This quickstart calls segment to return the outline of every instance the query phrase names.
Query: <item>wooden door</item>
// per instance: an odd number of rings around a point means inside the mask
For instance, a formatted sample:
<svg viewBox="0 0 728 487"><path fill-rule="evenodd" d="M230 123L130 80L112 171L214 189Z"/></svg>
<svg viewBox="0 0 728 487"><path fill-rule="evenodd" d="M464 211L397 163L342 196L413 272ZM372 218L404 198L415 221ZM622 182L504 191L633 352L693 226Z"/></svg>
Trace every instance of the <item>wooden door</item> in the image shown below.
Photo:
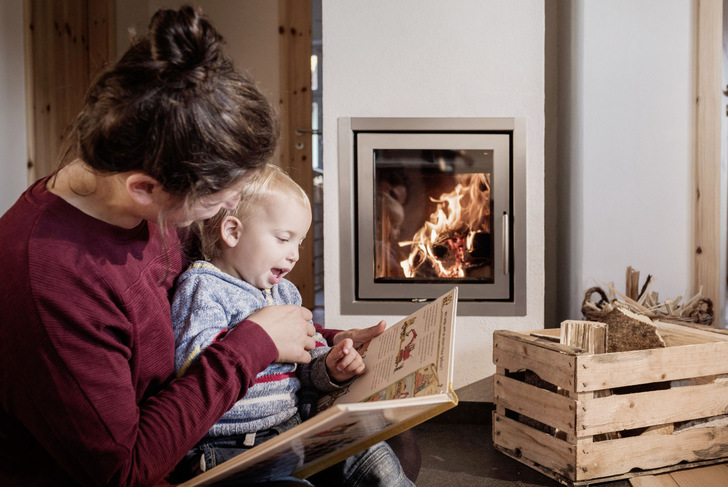
<svg viewBox="0 0 728 487"><path fill-rule="evenodd" d="M311 0L279 0L280 67L281 123L281 134L280 157L281 165L306 192L313 203L313 178L311 136L310 132L312 104L311 81ZM300 253L300 258L293 271L287 276L298 288L302 296L303 306L313 310L315 301L313 228L310 229Z"/></svg>
<svg viewBox="0 0 728 487"><path fill-rule="evenodd" d="M29 150L28 177L29 183L52 172L56 168L59 150L75 117L81 108L90 80L113 57L114 41L114 0L25 0L26 83L28 123L28 146Z"/></svg>

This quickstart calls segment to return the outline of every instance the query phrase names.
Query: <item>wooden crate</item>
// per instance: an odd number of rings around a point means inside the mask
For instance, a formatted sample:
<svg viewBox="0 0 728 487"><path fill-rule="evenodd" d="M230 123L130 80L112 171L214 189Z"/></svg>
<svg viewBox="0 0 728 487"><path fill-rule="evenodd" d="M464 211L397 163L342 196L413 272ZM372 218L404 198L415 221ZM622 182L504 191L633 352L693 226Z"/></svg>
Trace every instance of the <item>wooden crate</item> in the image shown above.
<svg viewBox="0 0 728 487"><path fill-rule="evenodd" d="M666 348L615 353L591 354L558 343L558 328L528 333L495 330L493 356L497 369L494 382L493 441L496 449L566 485L580 486L728 461L728 397L728 332L714 328L657 323L658 331L666 343Z"/></svg>

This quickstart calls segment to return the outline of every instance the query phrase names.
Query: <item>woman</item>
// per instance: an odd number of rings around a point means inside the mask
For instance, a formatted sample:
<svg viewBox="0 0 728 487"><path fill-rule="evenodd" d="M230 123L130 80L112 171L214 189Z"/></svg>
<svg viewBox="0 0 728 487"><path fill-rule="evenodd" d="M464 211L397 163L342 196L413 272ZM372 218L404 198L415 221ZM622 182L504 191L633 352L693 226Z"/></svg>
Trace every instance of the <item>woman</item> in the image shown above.
<svg viewBox="0 0 728 487"><path fill-rule="evenodd" d="M75 122L69 146L57 173L32 185L0 220L2 282L0 293L0 485L159 485L182 457L245 392L257 373L276 360L306 362L314 345L310 311L294 306L268 307L256 313L202 353L198 362L180 379L172 380L174 346L168 300L173 281L185 264L178 229L237 204L242 179L272 156L279 131L274 111L252 82L233 70L232 62L223 54L221 37L199 12L187 6L177 11L158 11L151 20L149 37L133 44L120 61L92 83L84 107ZM361 340L376 329L352 333Z"/></svg>

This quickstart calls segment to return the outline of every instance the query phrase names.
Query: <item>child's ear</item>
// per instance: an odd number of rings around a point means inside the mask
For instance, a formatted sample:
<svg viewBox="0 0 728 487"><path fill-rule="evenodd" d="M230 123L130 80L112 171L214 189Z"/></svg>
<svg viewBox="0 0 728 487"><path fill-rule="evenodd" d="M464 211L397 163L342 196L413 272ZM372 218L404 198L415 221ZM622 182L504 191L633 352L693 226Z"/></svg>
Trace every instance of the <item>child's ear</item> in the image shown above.
<svg viewBox="0 0 728 487"><path fill-rule="evenodd" d="M223 219L220 227L221 237L222 241L229 247L235 247L239 241L242 235L242 222L237 218L233 216L228 216Z"/></svg>
<svg viewBox="0 0 728 487"><path fill-rule="evenodd" d="M142 205L149 205L155 202L155 190L161 188L160 183L154 178L142 172L134 172L128 176L125 183L128 192L134 201Z"/></svg>

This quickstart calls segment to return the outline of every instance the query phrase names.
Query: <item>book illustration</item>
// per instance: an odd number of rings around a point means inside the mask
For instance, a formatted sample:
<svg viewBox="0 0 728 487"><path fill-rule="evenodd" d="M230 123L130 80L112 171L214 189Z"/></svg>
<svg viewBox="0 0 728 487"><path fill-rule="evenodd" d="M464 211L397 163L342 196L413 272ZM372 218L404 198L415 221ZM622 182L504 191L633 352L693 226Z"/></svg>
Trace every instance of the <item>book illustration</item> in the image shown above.
<svg viewBox="0 0 728 487"><path fill-rule="evenodd" d="M417 371L415 376L413 396L418 397L424 395L428 395L437 394L442 385L438 380L437 371L435 364L431 364Z"/></svg>
<svg viewBox="0 0 728 487"><path fill-rule="evenodd" d="M362 436L369 434L369 430L373 431L390 425L392 421L386 421L382 424L377 424L376 428L369 428L361 421L339 423L322 431L289 443L284 447L261 459L252 463L244 470L244 474L239 480L245 480L246 484L251 481L259 482L273 480L280 476L275 473L282 470L289 472L300 468L320 458L328 455L361 440Z"/></svg>
<svg viewBox="0 0 728 487"><path fill-rule="evenodd" d="M400 343L399 352L395 360L395 367L394 371L400 370L404 365L404 363L410 356L415 347L415 340L417 337L417 332L413 329L407 329L414 324L416 318L409 319L403 323L400 335ZM412 335L407 345L404 345L408 335Z"/></svg>
<svg viewBox="0 0 728 487"><path fill-rule="evenodd" d="M304 440L304 458L308 461L326 455L354 442L361 437L361 433L357 431L358 422L352 423L343 423L313 435L311 437Z"/></svg>
<svg viewBox="0 0 728 487"><path fill-rule="evenodd" d="M438 386L437 373L434 363L430 363L386 385L374 393L361 399L360 402L371 402L380 400L399 399L416 396L425 391L437 391ZM379 371L393 365L393 370L380 373L387 377L392 377L396 373L404 368L406 362L413 356L418 336L415 326L416 316L402 322L399 333L399 342L397 347L388 352L386 348L380 353L384 358L378 365ZM350 385L339 390L327 394L320 398L318 405L319 412L329 408L349 392ZM358 350L364 359L371 344L371 340L361 346ZM390 353L390 358L386 361L386 355ZM434 383L434 389L429 387Z"/></svg>
<svg viewBox="0 0 728 487"><path fill-rule="evenodd" d="M297 467L290 470L305 468L319 460L351 446L365 438L391 426L396 423L396 419L388 418L386 414L374 415L360 412L351 414L353 421L340 421L319 431L317 430L306 436L300 436L275 448L268 454L252 460L244 470L238 480L245 480L246 484L252 480L256 482L275 479L274 471L292 466ZM272 444L270 439L267 444Z"/></svg>
<svg viewBox="0 0 728 487"><path fill-rule="evenodd" d="M362 358L363 359L366 357L367 351L371 342L371 339L360 346L357 350Z"/></svg>
<svg viewBox="0 0 728 487"><path fill-rule="evenodd" d="M436 394L439 389L440 385L438 381L435 365L431 363L423 368L419 369L366 398L362 402L371 402L383 400L400 399L425 395Z"/></svg>
<svg viewBox="0 0 728 487"><path fill-rule="evenodd" d="M254 482L272 481L280 477L278 471L289 472L297 469L304 465L304 454L299 445L291 444L287 449L274 453L267 457L255 463L253 463L244 471L244 475L240 475L239 481ZM235 481L235 475L228 480Z"/></svg>

